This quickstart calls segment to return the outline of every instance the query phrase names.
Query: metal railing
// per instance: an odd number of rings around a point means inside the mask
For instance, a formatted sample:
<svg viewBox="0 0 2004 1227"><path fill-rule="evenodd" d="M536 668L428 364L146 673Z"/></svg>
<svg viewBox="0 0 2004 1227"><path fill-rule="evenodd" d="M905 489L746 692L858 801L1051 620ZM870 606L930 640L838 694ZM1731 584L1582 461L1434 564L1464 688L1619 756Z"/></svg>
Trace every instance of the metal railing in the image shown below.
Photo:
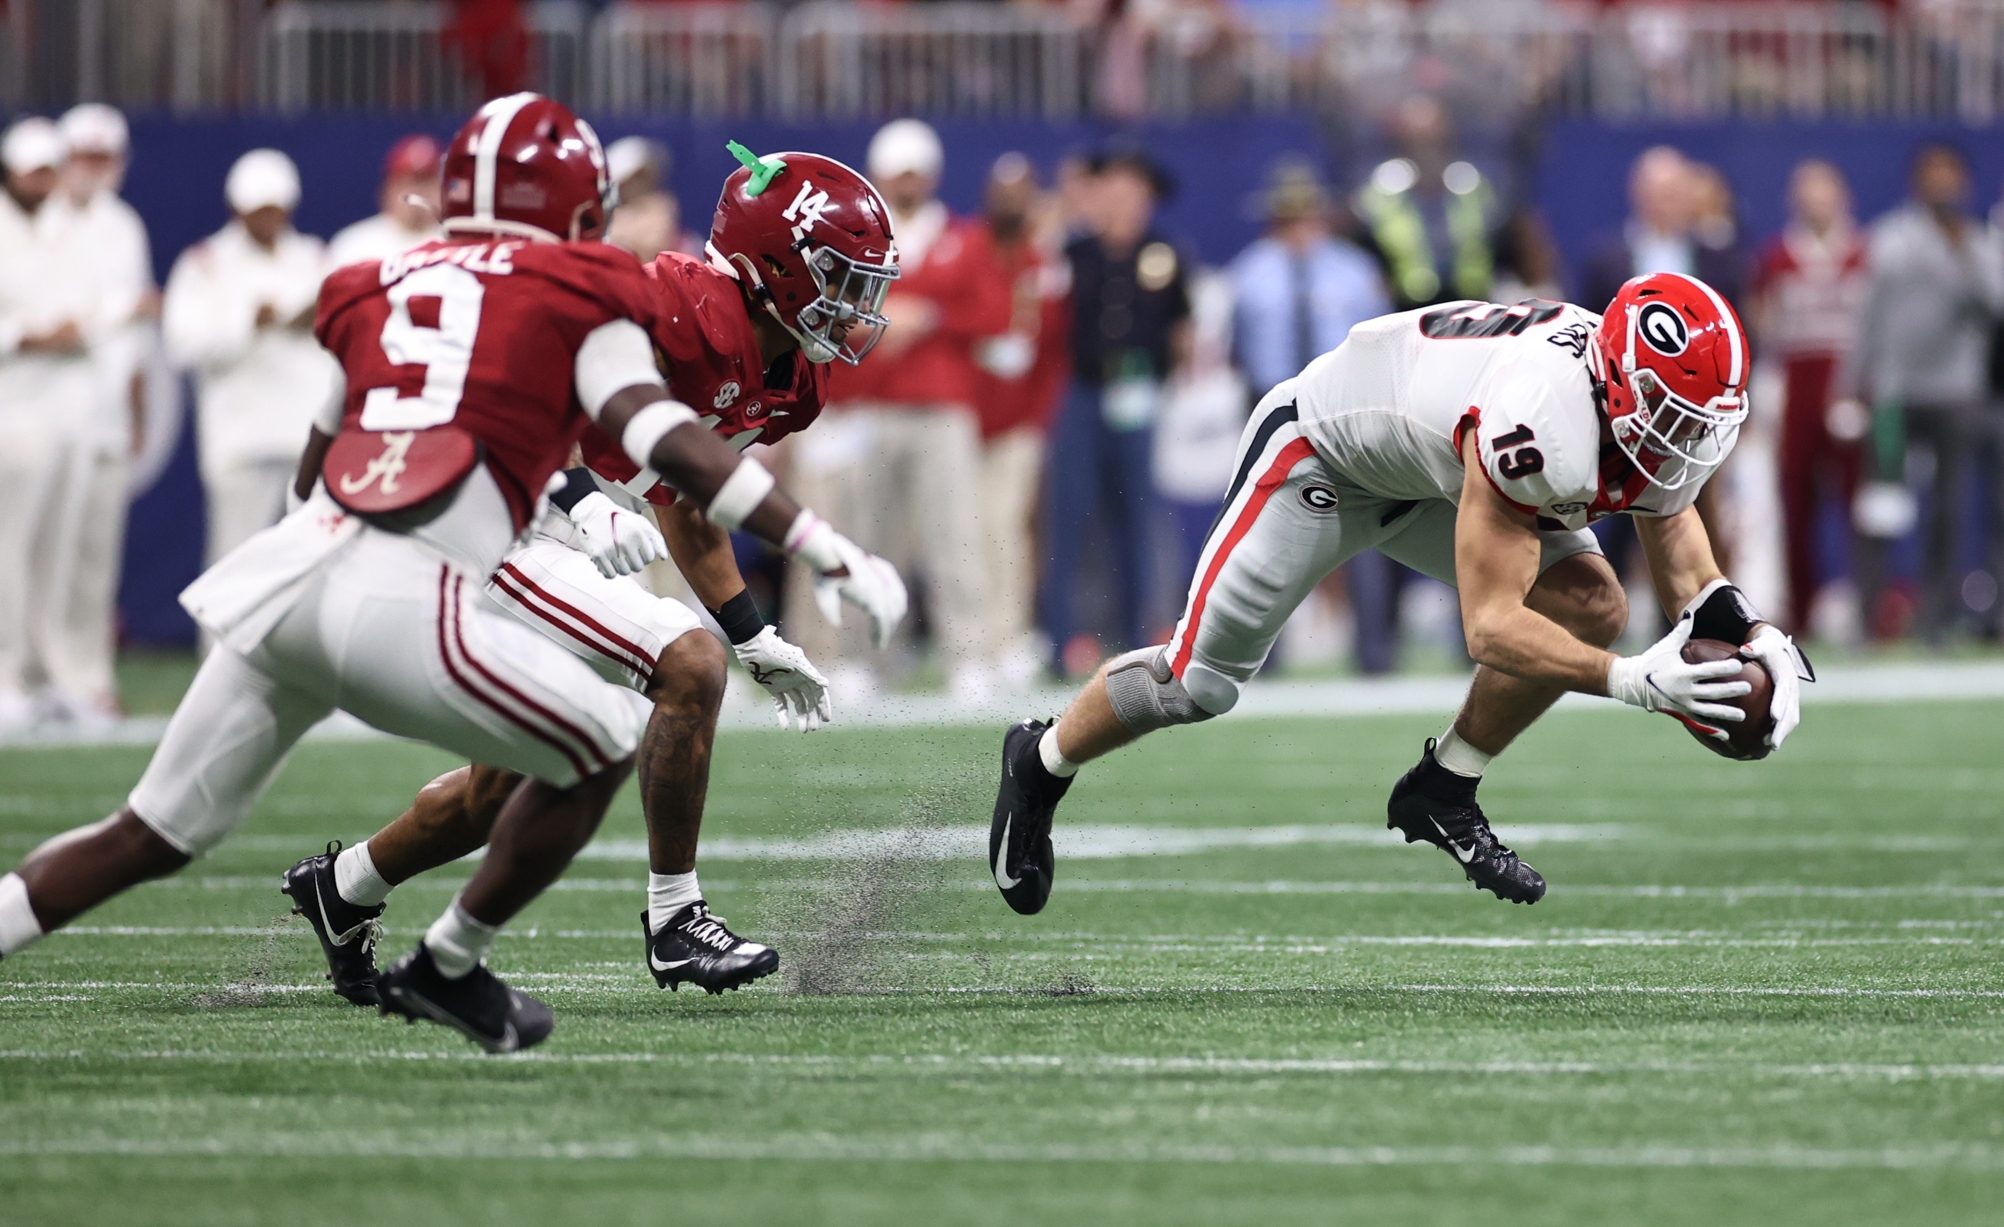
<svg viewBox="0 0 2004 1227"><path fill-rule="evenodd" d="M1594 111L1601 114L1685 117L1770 116L1958 115L1984 119L1997 113L1996 79L2000 49L1995 11L1980 7L1925 10L1893 22L1875 6L1772 4L1724 6L1638 7L1610 15L1595 43L1592 71Z"/></svg>
<svg viewBox="0 0 2004 1227"><path fill-rule="evenodd" d="M1101 22L1059 5L955 0L909 6L814 0L790 9L759 2L673 4L615 3L594 16L579 0L543 0L528 6L530 86L614 114L768 115L800 120L908 113L1059 118L1088 114L1132 117L1339 107L1371 113L1419 87L1448 95L1459 109L1497 116L1530 106L1550 113L1616 117L1925 116L1984 121L2004 115L2004 15L1996 0L1956 0L1892 12L1866 3L1626 4L1605 8L1579 0L1393 0L1242 8L1222 0L1173 0L1139 15ZM0 23L0 105L37 53L29 42L35 5L74 4L78 29L77 93L130 106L465 110L482 90L448 34L448 5L420 0L294 0L267 8L261 0L11 0Z"/></svg>
<svg viewBox="0 0 2004 1227"><path fill-rule="evenodd" d="M698 3L666 5L619 5L608 8L592 27L589 62L593 65L591 99L595 109L618 113L668 112L708 116L755 115L774 109L778 56L776 11L759 3Z"/></svg>
<svg viewBox="0 0 2004 1227"><path fill-rule="evenodd" d="M778 112L790 118L835 117L905 113L1066 117L1078 114L1086 103L1082 88L1087 32L1062 9L953 0L920 6L845 3L817 0L789 11L780 27L776 71Z"/></svg>
<svg viewBox="0 0 2004 1227"><path fill-rule="evenodd" d="M282 111L310 109L373 110L465 110L481 100L481 88L462 48L455 46L449 31L450 6L434 1L386 4L369 0L313 0L274 8L262 26L259 96L264 106ZM527 7L528 59L525 86L567 102L583 101L588 10L577 0L539 0Z"/></svg>
<svg viewBox="0 0 2004 1227"><path fill-rule="evenodd" d="M246 102L255 72L255 48L242 37L261 9L242 0L74 0L78 55L75 84L79 95L134 109L163 107L183 111L221 108Z"/></svg>

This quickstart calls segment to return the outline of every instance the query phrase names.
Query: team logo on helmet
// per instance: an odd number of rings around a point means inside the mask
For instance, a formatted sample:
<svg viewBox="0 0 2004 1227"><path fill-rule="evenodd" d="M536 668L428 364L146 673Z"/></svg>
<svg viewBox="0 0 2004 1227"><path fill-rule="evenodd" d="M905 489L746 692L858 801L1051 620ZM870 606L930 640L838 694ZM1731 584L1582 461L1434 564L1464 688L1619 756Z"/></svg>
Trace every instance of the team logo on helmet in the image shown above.
<svg viewBox="0 0 2004 1227"><path fill-rule="evenodd" d="M1677 309L1667 303L1653 302L1642 306L1637 323L1638 332L1651 348L1667 357L1674 357L1683 353L1689 344L1689 331Z"/></svg>

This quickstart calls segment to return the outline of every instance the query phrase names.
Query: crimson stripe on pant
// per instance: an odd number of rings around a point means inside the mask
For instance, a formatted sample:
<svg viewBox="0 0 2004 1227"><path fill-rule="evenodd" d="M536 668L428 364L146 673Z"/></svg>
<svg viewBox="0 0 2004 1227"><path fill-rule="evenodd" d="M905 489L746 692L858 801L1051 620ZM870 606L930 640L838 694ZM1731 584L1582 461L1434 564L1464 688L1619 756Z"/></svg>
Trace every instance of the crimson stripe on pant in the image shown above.
<svg viewBox="0 0 2004 1227"><path fill-rule="evenodd" d="M1275 491L1287 480L1293 468L1313 453L1313 446L1307 439L1297 437L1282 447L1273 462L1259 478L1245 504L1210 559L1201 582L1193 594L1181 632L1181 642L1172 662L1172 671L1180 679L1191 659L1195 641L1211 589L1232 552L1249 532Z"/></svg>
<svg viewBox="0 0 2004 1227"><path fill-rule="evenodd" d="M456 616L454 623L455 638L462 656L486 679L512 698L555 726L586 749L588 758L597 760L595 770L603 770L615 761L615 756L597 743L590 734L521 691L479 660L468 647L465 640L463 619ZM456 604L463 594L464 578L455 575L453 583Z"/></svg>
<svg viewBox="0 0 2004 1227"><path fill-rule="evenodd" d="M577 642L610 658L636 675L644 685L651 679L656 669L655 662L648 660L645 649L617 634L573 605L549 592L510 563L505 563L490 581L539 620ZM571 616L602 638L596 640L584 630L561 619L558 612Z"/></svg>
<svg viewBox="0 0 2004 1227"><path fill-rule="evenodd" d="M582 779L607 765L607 757L586 735L501 680L467 652L459 614L462 581L447 567L441 567L438 625L439 649L449 674L461 689L509 721L562 754ZM467 664L498 689L572 735L600 761L597 767L590 766L585 755L550 730L540 727L476 684L455 658L454 647Z"/></svg>

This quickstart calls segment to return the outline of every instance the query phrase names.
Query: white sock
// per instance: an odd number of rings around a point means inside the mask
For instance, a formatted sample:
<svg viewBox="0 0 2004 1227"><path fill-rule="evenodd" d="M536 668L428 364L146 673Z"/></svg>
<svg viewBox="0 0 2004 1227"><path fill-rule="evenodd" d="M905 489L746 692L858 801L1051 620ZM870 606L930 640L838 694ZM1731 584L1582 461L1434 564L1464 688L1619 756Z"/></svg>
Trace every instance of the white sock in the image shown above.
<svg viewBox="0 0 2004 1227"><path fill-rule="evenodd" d="M1069 778L1076 775L1079 769L1079 764L1072 763L1064 757L1058 747L1057 727L1053 724L1040 739L1038 748L1043 764L1052 775L1059 778Z"/></svg>
<svg viewBox="0 0 2004 1227"><path fill-rule="evenodd" d="M1481 778L1494 756L1483 752L1459 737L1451 725L1449 730L1439 738L1434 753L1437 762L1450 771L1466 777Z"/></svg>
<svg viewBox="0 0 2004 1227"><path fill-rule="evenodd" d="M9 873L0 878L0 957L11 956L29 947L43 936L43 931L32 909L25 882L18 874Z"/></svg>
<svg viewBox="0 0 2004 1227"><path fill-rule="evenodd" d="M485 960L500 930L476 919L466 912L456 897L448 909L429 929L423 941L440 971L449 979L460 979Z"/></svg>
<svg viewBox="0 0 2004 1227"><path fill-rule="evenodd" d="M337 857L334 864L334 873L337 892L345 901L358 906L369 907L383 903L393 888L378 872L366 843L344 849Z"/></svg>
<svg viewBox="0 0 2004 1227"><path fill-rule="evenodd" d="M683 874L666 874L650 873L648 887L648 909L650 930L658 931L679 911L702 898L697 874L694 870Z"/></svg>

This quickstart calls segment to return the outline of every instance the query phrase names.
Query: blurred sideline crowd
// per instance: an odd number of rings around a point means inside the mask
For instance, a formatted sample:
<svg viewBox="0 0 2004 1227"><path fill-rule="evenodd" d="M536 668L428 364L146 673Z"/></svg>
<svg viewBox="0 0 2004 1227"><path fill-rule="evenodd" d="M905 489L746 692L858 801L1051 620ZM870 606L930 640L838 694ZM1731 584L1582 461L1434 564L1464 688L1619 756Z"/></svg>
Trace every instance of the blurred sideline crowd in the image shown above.
<svg viewBox="0 0 2004 1227"><path fill-rule="evenodd" d="M1200 268L1154 218L1177 185L1142 145L1115 143L1041 169L1017 153L993 163L979 214L956 216L936 196L948 152L928 124L901 118L876 132L864 166L892 212L904 270L885 307L893 326L862 366L835 368L830 405L813 428L769 451L794 488L915 579L918 617L888 657L812 614L804 580L748 542L741 558L759 600L853 700L932 668L957 700L977 704L1167 635L1232 474L1237 437L1254 401L1369 317L1456 299L1568 298L1597 310L1630 275L1673 270L1705 278L1739 309L1755 340L1754 411L1734 457L1700 502L1729 573L1792 631L1829 640L1998 638L2004 555L2004 213L1979 217L1968 162L1949 144L1916 151L1909 201L1866 226L1854 217L1843 175L1820 160L1792 168L1789 222L1778 235L1741 234L1726 177L1669 146L1648 150L1631 168L1628 217L1612 219L1581 268L1567 271L1536 213L1509 206L1478 166L1458 156L1452 117L1435 99L1416 95L1394 111L1390 156L1347 191L1328 183L1308 158L1282 160L1258 197L1265 233L1222 268ZM165 290L155 289L144 221L118 196L130 148L122 116L90 103L55 119L17 120L0 147L0 732L41 721L115 721L116 589L128 503L184 373L191 376L210 561L278 518L311 414L337 372L310 333L319 283L333 267L393 255L434 237L441 150L428 136L404 137L385 156L378 212L323 240L294 229L300 175L283 151L256 149L238 158L221 187L231 220L175 259ZM1461 652L1452 592L1369 553L1330 578L1291 623L1276 656L1285 663L1349 661L1363 674L1388 672L1415 641ZM691 184L684 214L665 146L631 136L606 151L622 199L609 239L644 260L669 249L700 256L707 185ZM1644 562L1624 517L1599 525L1610 558L1636 592L1634 637L1656 633ZM648 576L660 592L675 592L673 572Z"/></svg>

